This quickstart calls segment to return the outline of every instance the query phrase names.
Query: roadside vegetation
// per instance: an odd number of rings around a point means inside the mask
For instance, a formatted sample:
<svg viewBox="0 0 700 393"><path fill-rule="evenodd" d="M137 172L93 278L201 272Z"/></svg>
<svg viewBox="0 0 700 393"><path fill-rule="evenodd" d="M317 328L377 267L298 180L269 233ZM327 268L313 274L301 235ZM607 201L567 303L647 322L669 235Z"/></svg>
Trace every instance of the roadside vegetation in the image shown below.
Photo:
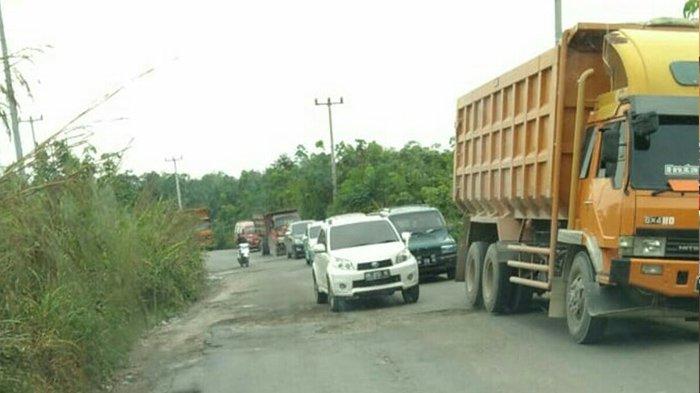
<svg viewBox="0 0 700 393"><path fill-rule="evenodd" d="M172 201L155 199L146 191L125 195L120 190L122 177L118 172L119 155L96 156L94 149L70 139L48 142L27 158L0 175L0 392L72 392L85 391L106 381L144 329L196 299L204 280L201 250L193 237L194 218L179 213Z"/></svg>
<svg viewBox="0 0 700 393"><path fill-rule="evenodd" d="M222 173L211 173L197 179L181 174L182 201L186 207L208 207L211 211L216 248L231 247L233 239L233 227L236 221L250 219L253 215L280 209L297 208L304 219L322 219L330 215L354 211L369 212L384 207L411 204L428 204L439 208L453 228L459 228L459 213L451 199L452 187L452 150L438 145L422 146L412 141L400 149L386 148L377 143L358 140L353 143L341 143L336 146L338 177L338 198L333 204L330 174L330 158L320 141L311 149L299 145L292 156L282 154L264 171L243 171L238 178ZM129 173L119 174L117 193L127 200L133 200L143 192L155 198L173 200L177 197L172 175L152 172L139 176Z"/></svg>

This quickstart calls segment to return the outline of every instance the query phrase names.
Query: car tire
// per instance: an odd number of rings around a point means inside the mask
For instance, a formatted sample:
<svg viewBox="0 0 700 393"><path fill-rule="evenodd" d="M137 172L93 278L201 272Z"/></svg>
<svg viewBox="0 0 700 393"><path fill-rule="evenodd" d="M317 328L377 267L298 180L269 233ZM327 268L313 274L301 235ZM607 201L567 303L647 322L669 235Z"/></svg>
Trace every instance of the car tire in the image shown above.
<svg viewBox="0 0 700 393"><path fill-rule="evenodd" d="M574 258L567 278L566 289L566 316L568 329L570 334L577 343L582 344L589 344L597 342L602 338L607 324L607 319L598 317L593 317L588 313L588 309L585 297L584 284L595 282L595 275L588 254L584 251L580 251Z"/></svg>
<svg viewBox="0 0 700 393"><path fill-rule="evenodd" d="M489 245L485 242L478 241L471 244L468 251L465 263L465 285L467 305L470 308L477 308L482 305L481 280L481 272L483 267L483 263L488 246Z"/></svg>
<svg viewBox="0 0 700 393"><path fill-rule="evenodd" d="M403 299L406 304L415 303L419 300L420 291L419 289L419 285L415 285L415 286L402 290L402 295Z"/></svg>
<svg viewBox="0 0 700 393"><path fill-rule="evenodd" d="M482 296L485 309L491 313L497 314L504 313L509 311L509 304L510 294L512 286L509 281L509 269L507 265L499 262L499 258L497 244L496 243L489 245L484 259L481 280Z"/></svg>
<svg viewBox="0 0 700 393"><path fill-rule="evenodd" d="M313 278L314 290L316 297L316 303L319 304L324 304L328 302L328 297L326 293L323 293L319 290L317 282L315 278L315 275L312 274Z"/></svg>

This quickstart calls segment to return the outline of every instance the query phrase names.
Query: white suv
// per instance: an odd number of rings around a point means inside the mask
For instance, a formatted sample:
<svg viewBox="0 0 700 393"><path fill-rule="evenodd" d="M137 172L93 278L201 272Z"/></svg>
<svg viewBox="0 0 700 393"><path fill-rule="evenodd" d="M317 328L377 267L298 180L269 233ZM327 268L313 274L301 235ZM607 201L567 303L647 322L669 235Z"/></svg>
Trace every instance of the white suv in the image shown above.
<svg viewBox="0 0 700 393"><path fill-rule="evenodd" d="M405 245L393 224L386 218L379 216L354 215L329 219L320 232L318 242L314 247L313 275L315 292L318 304L328 302L332 311L341 311L346 300L365 296L390 295L401 289L405 303L415 303L419 297L419 282L417 262Z"/></svg>

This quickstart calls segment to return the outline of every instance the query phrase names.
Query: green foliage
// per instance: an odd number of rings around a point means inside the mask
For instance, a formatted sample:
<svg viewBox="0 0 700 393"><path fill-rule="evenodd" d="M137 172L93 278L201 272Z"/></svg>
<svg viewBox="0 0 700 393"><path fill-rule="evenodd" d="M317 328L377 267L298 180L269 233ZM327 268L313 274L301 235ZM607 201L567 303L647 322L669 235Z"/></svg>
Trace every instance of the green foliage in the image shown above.
<svg viewBox="0 0 700 393"><path fill-rule="evenodd" d="M81 157L73 155L68 145L58 142L40 150L25 173L14 171L0 176L0 330L0 392L68 392L83 391L107 377L112 369L117 366L145 326L195 299L203 281L204 272L200 248L193 236L194 218L178 213L171 202L154 200L145 191L141 179L129 174L117 174L117 154L94 158L94 149L88 148Z"/></svg>
<svg viewBox="0 0 700 393"><path fill-rule="evenodd" d="M453 227L459 228L459 213L451 200L452 178L452 152L437 145L426 147L412 141L399 150L382 147L379 143L357 140L354 144L340 143L336 148L339 189L337 199L333 204L330 174L330 157L324 150L323 144L319 141L311 151L300 145L292 156L282 155L262 172L244 170L238 179L222 173L209 174L199 179L192 179L185 175L181 180L184 204L189 208L208 206L212 212L213 226L217 248L232 247L233 237L232 230L236 221L250 219L253 215L275 210L291 208L298 208L302 217L310 219L322 219L330 215L356 211L369 212L383 207L410 204L429 204L440 209ZM141 184L136 188L151 189L154 197L174 200L175 193L173 176L150 173L141 177ZM130 184L133 179L125 175L120 184ZM120 191L119 195L129 195L134 193Z"/></svg>
<svg viewBox="0 0 700 393"><path fill-rule="evenodd" d="M698 11L699 4L699 0L687 0L684 5L683 14L685 18L689 19L693 17Z"/></svg>

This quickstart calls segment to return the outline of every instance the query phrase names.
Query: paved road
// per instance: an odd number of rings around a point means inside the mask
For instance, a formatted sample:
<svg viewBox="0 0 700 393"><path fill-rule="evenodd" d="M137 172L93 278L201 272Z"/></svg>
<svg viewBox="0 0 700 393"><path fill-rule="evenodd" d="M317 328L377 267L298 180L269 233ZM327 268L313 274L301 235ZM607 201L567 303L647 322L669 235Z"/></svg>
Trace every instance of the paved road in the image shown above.
<svg viewBox="0 0 700 393"><path fill-rule="evenodd" d="M698 331L696 323L637 320L611 323L604 342L594 346L581 346L570 342L564 320L548 319L538 303L530 313L512 316L493 316L481 311L468 311L463 303L463 284L440 279L422 284L419 303L405 306L397 293L391 298L352 304L349 311L339 314L330 313L326 305L315 305L309 267L301 260L262 258L256 253L250 269L235 267L231 250L210 253L208 268L226 284L207 307L223 317L202 330L203 349L191 363L179 360L177 371L164 375L156 390L182 392L393 392L687 392L698 392Z"/></svg>

